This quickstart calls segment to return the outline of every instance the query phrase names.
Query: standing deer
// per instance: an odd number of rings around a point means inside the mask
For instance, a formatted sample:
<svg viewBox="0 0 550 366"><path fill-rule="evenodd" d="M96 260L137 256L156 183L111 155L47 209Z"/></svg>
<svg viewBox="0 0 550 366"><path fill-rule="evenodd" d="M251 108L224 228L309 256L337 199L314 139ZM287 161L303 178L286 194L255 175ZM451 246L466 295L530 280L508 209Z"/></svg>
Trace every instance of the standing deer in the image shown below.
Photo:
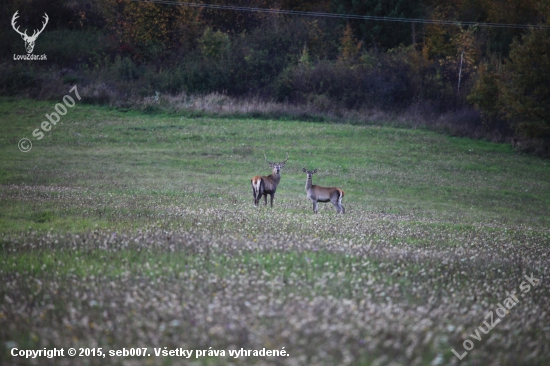
<svg viewBox="0 0 550 366"><path fill-rule="evenodd" d="M264 157L265 159L273 169L272 175L266 176L256 176L251 179L254 201L255 206L257 206L263 194L265 202L265 205L267 205L267 195L269 194L271 198L271 207L273 207L273 201L276 190L281 178L280 174L280 170L284 167L286 162L288 159L288 152L287 157L283 162L277 163L272 162L268 161L264 153Z"/></svg>
<svg viewBox="0 0 550 366"><path fill-rule="evenodd" d="M310 171L306 170L306 168L303 168L303 172L307 174L307 178L305 187L306 189L308 199L312 201L313 205L313 209L314 213L318 213L318 202L332 202L337 212L344 214L345 210L342 204L342 200L344 196L344 190L334 187L324 187L316 185L312 185L312 175L317 172L317 169Z"/></svg>
<svg viewBox="0 0 550 366"><path fill-rule="evenodd" d="M19 16L18 15L18 11L16 11L12 18L12 22L11 23L14 30L19 34L20 34L25 43L25 47L28 54L32 53L34 48L37 37L40 35L45 28L47 24L49 19L46 13L43 15L45 21L42 24L42 28L40 31L34 30L32 36L27 36L27 30L24 32L19 31L19 25L16 29L16 20Z"/></svg>

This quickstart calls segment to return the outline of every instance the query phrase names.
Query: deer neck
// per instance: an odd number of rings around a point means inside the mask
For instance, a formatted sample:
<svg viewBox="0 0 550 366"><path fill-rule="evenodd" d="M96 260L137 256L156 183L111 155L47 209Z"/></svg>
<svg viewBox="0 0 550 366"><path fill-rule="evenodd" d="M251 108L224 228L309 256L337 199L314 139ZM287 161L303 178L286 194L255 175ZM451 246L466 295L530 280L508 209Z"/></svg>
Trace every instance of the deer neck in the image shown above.
<svg viewBox="0 0 550 366"><path fill-rule="evenodd" d="M271 175L273 181L277 184L279 183L281 178L280 173L277 173L275 169Z"/></svg>
<svg viewBox="0 0 550 366"><path fill-rule="evenodd" d="M308 177L306 181L306 186L305 184L306 191L309 191L312 187L312 178L310 178Z"/></svg>

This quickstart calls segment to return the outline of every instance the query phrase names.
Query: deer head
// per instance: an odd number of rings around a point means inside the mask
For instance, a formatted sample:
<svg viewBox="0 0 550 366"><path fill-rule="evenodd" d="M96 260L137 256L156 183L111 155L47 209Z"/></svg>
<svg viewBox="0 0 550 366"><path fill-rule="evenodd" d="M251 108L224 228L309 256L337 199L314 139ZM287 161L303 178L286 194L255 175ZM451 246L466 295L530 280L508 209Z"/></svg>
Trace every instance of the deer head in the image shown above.
<svg viewBox="0 0 550 366"><path fill-rule="evenodd" d="M303 168L302 171L307 174L308 179L311 179L313 174L317 173L317 169L312 170L314 171L309 171L305 168Z"/></svg>
<svg viewBox="0 0 550 366"><path fill-rule="evenodd" d="M281 168L283 168L285 164L288 159L289 158L288 153L286 153L287 157L284 161L278 163L270 162L269 159L268 161L266 156L264 153L264 159L269 163L270 167L272 167L274 171L274 173L279 173Z"/></svg>
<svg viewBox="0 0 550 366"><path fill-rule="evenodd" d="M32 53L34 48L36 39L43 31L47 24L49 19L45 12L44 16L45 21L42 24L42 28L40 31L34 30L32 36L27 36L27 30L24 32L19 31L19 27L16 28L16 20L19 16L18 15L18 11L12 16L12 21L11 23L14 30L19 34L20 34L25 43L25 47L28 54Z"/></svg>

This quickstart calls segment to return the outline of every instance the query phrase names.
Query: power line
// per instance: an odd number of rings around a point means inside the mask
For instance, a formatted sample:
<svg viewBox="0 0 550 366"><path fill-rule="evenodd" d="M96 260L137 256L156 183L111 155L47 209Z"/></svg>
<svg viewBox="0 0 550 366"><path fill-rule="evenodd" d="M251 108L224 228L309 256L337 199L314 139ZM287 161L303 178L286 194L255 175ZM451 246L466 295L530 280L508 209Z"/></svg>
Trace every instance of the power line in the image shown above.
<svg viewBox="0 0 550 366"><path fill-rule="evenodd" d="M254 12L283 15L292 15L316 17L362 20L385 21L396 22L415 23L462 26L466 25L473 26L498 28L541 29L550 29L550 26L523 24L484 23L480 22L459 21L409 18L387 17L347 14L330 13L320 12L312 12L289 10L280 9L260 8L248 7L229 5L205 4L173 1L167 0L129 0L135 2L150 3L191 7L224 10L228 10L250 12Z"/></svg>

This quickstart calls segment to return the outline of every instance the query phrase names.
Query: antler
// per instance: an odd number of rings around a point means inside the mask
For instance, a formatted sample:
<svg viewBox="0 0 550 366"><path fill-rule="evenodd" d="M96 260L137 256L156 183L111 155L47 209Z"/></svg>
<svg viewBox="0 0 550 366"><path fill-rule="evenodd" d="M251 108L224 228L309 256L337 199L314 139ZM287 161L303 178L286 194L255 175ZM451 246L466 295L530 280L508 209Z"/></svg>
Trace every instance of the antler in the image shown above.
<svg viewBox="0 0 550 366"><path fill-rule="evenodd" d="M12 17L12 22L11 22L13 29L23 37L26 39L34 39L38 37L42 32L45 28L48 23L49 19L49 18L45 12L44 16L45 20L42 24L42 28L40 31L34 30L33 34L32 36L28 36L26 32L27 30L24 32L19 31L19 27L18 25L16 29L16 19L19 18L18 14L18 10Z"/></svg>
<svg viewBox="0 0 550 366"><path fill-rule="evenodd" d="M41 30L37 32L36 30L34 31L32 36L29 38L35 38L39 36L45 28L48 23L49 19L49 18L46 13L44 14L45 22L42 22L42 26L43 25Z"/></svg>
<svg viewBox="0 0 550 366"><path fill-rule="evenodd" d="M276 164L268 160L265 154L264 155L264 159L270 164Z"/></svg>
<svg viewBox="0 0 550 366"><path fill-rule="evenodd" d="M16 20L19 16L18 15L18 11L15 11L17 12L13 15L11 24L14 30L22 36L28 37L27 33L26 35L26 29L25 32L23 33L19 31L19 27L16 28L16 23L15 25Z"/></svg>
<svg viewBox="0 0 550 366"><path fill-rule="evenodd" d="M279 163L279 165L284 166L287 161L289 157L288 153L286 153L287 157L283 162Z"/></svg>

